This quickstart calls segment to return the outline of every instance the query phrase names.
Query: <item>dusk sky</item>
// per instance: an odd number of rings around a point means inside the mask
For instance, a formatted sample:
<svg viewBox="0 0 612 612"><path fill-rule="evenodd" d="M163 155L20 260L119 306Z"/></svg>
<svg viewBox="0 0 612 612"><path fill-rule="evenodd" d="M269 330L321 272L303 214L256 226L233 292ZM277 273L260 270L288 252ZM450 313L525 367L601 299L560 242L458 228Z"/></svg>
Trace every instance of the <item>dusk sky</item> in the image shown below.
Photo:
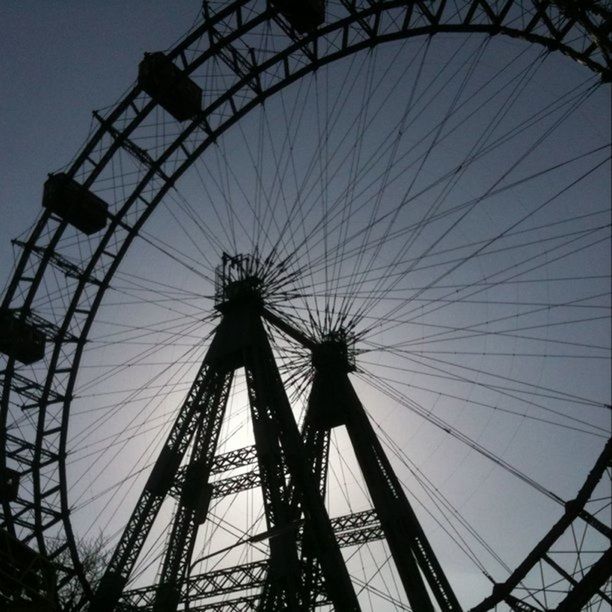
<svg viewBox="0 0 612 612"><path fill-rule="evenodd" d="M250 112L202 154L165 198L133 244L104 297L83 355L70 418L68 475L76 536L88 541L101 533L112 550L215 331L213 275L223 253L269 255L278 275L293 274L290 281L270 287L270 302L308 333L319 337L348 321L357 338L355 386L464 607L475 605L491 592L487 573L502 581L563 511L557 499L573 498L610 434L610 91L584 66L517 41L443 36L399 42L348 57L301 79ZM40 213L43 184L49 173L67 168L96 126L92 110L105 116L133 86L144 52L170 49L202 16L197 0L68 1L0 0L0 288L8 284L16 253L10 239L25 239ZM384 544L347 551L364 610L408 609ZM198 537L197 555L205 555L265 529L259 493L248 493L213 506L213 518ZM344 430L334 432L327 499L333 516L371 507ZM309 355L277 334L275 349L297 420L303 416L308 387ZM94 189L116 212L144 172L125 152L102 175ZM244 375L238 374L222 436L222 452L253 443ZM180 131L165 111L155 109L133 141L155 158ZM67 304L72 285L56 273L35 305L51 320ZM134 586L145 585L158 569L164 525L157 526L139 564ZM86 263L96 244L69 230L59 244L68 259ZM209 98L222 91L228 68L203 66L194 76ZM260 558L262 547L240 547L220 559L221 566ZM33 436L36 421L27 415L8 425ZM273 30L257 51L277 44L283 35ZM40 363L28 374L42 381L46 366ZM185 143L196 146L203 134L197 131ZM170 517L171 505L163 507L162 522Z"/></svg>

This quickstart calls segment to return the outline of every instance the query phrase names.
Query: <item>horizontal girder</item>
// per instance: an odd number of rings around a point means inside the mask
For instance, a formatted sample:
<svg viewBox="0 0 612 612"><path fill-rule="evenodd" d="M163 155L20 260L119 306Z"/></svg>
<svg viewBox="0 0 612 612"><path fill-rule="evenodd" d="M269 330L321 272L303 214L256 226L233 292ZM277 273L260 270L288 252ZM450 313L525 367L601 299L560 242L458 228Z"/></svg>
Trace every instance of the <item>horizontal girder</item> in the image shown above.
<svg viewBox="0 0 612 612"><path fill-rule="evenodd" d="M200 574L191 578L188 583L188 587L183 589L183 597L186 591L190 593L190 599L214 597L243 590L262 587L266 576L267 561L258 561L251 563ZM332 526L341 547L354 546L384 538L383 533L374 510L369 510L336 517L331 519ZM121 603L127 609L127 605L140 607L152 605L157 587L151 586L125 592Z"/></svg>

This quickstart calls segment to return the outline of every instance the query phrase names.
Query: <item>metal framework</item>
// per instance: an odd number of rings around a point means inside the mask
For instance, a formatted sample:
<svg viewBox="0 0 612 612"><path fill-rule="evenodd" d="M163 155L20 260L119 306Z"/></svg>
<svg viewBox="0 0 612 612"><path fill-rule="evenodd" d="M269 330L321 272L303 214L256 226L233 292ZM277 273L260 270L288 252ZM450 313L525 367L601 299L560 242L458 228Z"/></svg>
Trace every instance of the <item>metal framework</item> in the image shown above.
<svg viewBox="0 0 612 612"><path fill-rule="evenodd" d="M182 599L183 604L188 603L187 596L194 601L263 587L267 576L267 561L258 561L250 563L191 576L185 584ZM340 548L379 540L384 537L380 523L374 510L370 510L334 518L330 521ZM152 607L157 589L154 585L124 592L119 604L121 609ZM322 577L317 575L315 589L318 593L317 604L329 603L325 596ZM249 596L249 602L259 602L261 595ZM303 528L301 525L298 531L298 541L302 536ZM197 609L200 604L190 605L190 609ZM238 594L232 601L243 599ZM231 602L223 602L229 607ZM207 607L215 604L206 604Z"/></svg>
<svg viewBox="0 0 612 612"><path fill-rule="evenodd" d="M78 579L88 598L94 597L82 567L72 532L66 474L67 436L71 401L82 352L102 298L132 241L157 205L188 168L222 133L270 96L318 67L360 50L392 40L448 32L476 32L520 38L571 57L610 81L612 73L611 15L603 3L541 0L493 2L489 0L446 1L342 0L340 13L316 30L301 36L278 10L254 0L237 0L213 11L205 1L206 19L167 55L185 74L195 76L220 63L234 74L224 93L204 92L202 111L165 140L162 154L156 156L133 143L157 105L138 85L105 117L97 116L100 125L66 174L94 192L107 165L120 159L145 173L124 201L111 202L107 229L90 238L81 262L61 252L60 239L69 229L67 223L45 209L27 241L16 243L23 250L1 308L18 313L21 320L35 323L48 340L46 377L40 383L27 375L27 370L8 357L2 367L3 383L0 410L0 427L5 441L0 452L0 471L11 465L29 480L16 500L2 499L2 527L25 543L34 544L43 555L49 553L45 535L49 529L61 526L66 542L49 557L52 561L68 549L72 562L63 564L58 587ZM205 364L181 413L185 421L175 424L176 437L155 472L168 486L151 481L132 519L138 524L154 516L162 495L171 492L183 498L185 531L171 535L175 549L191 542L205 499L189 500L191 473L207 474L221 468L213 454L219 420L205 421L201 407L208 402L222 407L232 370L213 368ZM346 387L344 401L354 408L347 423L354 445L361 450L363 471L377 470L385 485L379 492L372 479L370 491L376 501L384 536L391 542L395 538L387 516L390 497L402 496L365 424L352 390ZM455 610L450 591L411 518L400 528L411 532L411 554L402 562L400 550L393 551L397 562L407 568L416 560L431 587L438 590L437 600ZM64 273L70 297L65 309L51 322L32 311L47 274ZM259 472L227 486L227 491L262 483L270 493L267 503L273 526L292 520L274 514L280 502L272 500L272 491L285 478L275 462L265 463L257 449ZM330 577L335 570L342 575L330 525L318 507L316 529L327 537L326 549L314 555ZM257 387L258 379L275 378L273 363L262 338L259 348L265 353L266 370L260 371L254 357L245 358L254 405L267 390ZM36 437L28 438L13 430L7 435L13 412L23 407L37 411ZM269 24L287 35L270 48L253 50L249 40ZM322 475L325 437L305 431L303 452L312 447L316 473ZM192 436L202 440L202 454L179 472L182 445ZM314 485L299 461L289 469L293 488L312 493ZM166 568L170 577L185 571L177 558ZM130 558L131 545L115 555ZM255 417L265 419L265 414L254 408ZM118 586L125 577L122 573L114 584ZM222 485L209 493L221 494ZM126 567L123 561L112 567ZM169 597L176 598L176 588Z"/></svg>
<svg viewBox="0 0 612 612"><path fill-rule="evenodd" d="M218 305L222 318L199 374L179 414L145 488L110 562L91 606L92 612L114 609L166 494L172 489L179 502L162 567L160 582L155 591L153 610L164 611L176 610L180 597L181 585L185 582L198 526L205 521L213 487L208 481L213 465L226 466L251 460L253 453L249 449L213 462L233 371L240 366L245 370L253 423L259 482L262 489L268 530L279 533L270 542L270 556L265 583L259 606L261 610L305 609L304 602L316 600L319 584L304 577L299 564L295 522L304 520L304 537L309 540L311 553L320 568L328 598L338 610L358 610L359 606L319 491L319 486L308 467L307 458L311 453L307 443L303 446L260 316L261 300L253 290L256 278L243 271L243 277L231 282L225 279L225 300ZM179 466L191 442L189 461L179 472Z"/></svg>
<svg viewBox="0 0 612 612"><path fill-rule="evenodd" d="M338 610L360 610L339 546L382 537L387 540L410 604L417 610L435 610L426 583L442 611L460 611L460 606L395 475L347 376L354 367L345 334L335 333L318 344L285 322L282 330L311 348L315 375L302 435L298 431L263 325L262 316L277 322L279 318L265 310L260 291L263 282L250 270L257 267L248 256L225 259L220 284L218 309L223 314L200 371L170 433L97 590L90 609L94 612L115 609L166 495L171 493L180 503L173 519L158 586L130 593L121 605L150 604L155 612L176 611L182 595L187 602L207 594L217 595L262 584L262 592L257 598L259 610L307 610L322 602L329 602ZM262 488L267 528L275 536L270 539L270 554L263 579L261 562L205 575L193 584L187 578L198 526L205 522L211 497L258 485ZM370 513L330 521L321 496L325 493L330 429L339 425L346 426L374 505L376 521ZM240 367L245 369L256 446L214 458L233 372ZM256 458L259 471L215 487L208 481L212 470L248 464ZM189 461L179 467L188 450ZM334 532L343 532L339 543Z"/></svg>
<svg viewBox="0 0 612 612"><path fill-rule="evenodd" d="M612 531L605 522L610 499L605 495L591 510L589 505L598 484L605 481L612 467L612 439L610 439L595 464L575 498L565 504L565 512L508 578L505 582L494 585L492 594L470 612L485 612L504 602L514 610L530 610L539 611L548 609L546 597L564 586L568 594L556 609L560 611L579 610L593 598L604 605L612 604L611 594L605 592L605 585L612 573L610 563L612 555L611 539ZM584 561L586 568L581 566L580 552L574 541L575 555L568 559L567 548L571 546L571 540L563 541L563 536L568 533L579 534L585 539L587 531L594 533L598 540L597 559Z"/></svg>
<svg viewBox="0 0 612 612"><path fill-rule="evenodd" d="M259 561L188 577L186 573L197 527L181 506L177 511L160 585L121 592L151 523L148 516L137 507L100 586L91 610L120 609L175 610L180 603L193 610L237 609L304 610L331 603L338 610L359 609L346 574L343 588L330 592L329 585L339 586L338 579L344 563L336 556L330 567L320 542L332 528L332 550L385 538L413 610L461 610L461 607L378 440L347 374L355 369L346 335L336 334L318 343L264 307L252 294L253 284L247 282L247 296L237 294L230 303L220 303L224 314L202 368L221 369L220 379L229 380L234 367L246 369L256 444L218 456L197 473L198 490L208 495L200 522L204 522L209 499L259 486L263 488L268 530L283 535L275 538L268 561ZM512 610L546 611L546 589L558 590L559 578L569 583L568 594L557 610L576 610L595 597L612 604L604 586L610 577L610 529L587 508L595 490L612 463L612 443L610 439L575 499L567 503L565 512L522 563L503 584L496 584L491 595L471 611L483 612L505 602ZM329 519L322 504L305 503L320 498L313 489L316 485L321 496L325 490L330 430L341 425L347 429L374 506L372 510ZM260 318L265 319L311 351L315 374L300 443L295 426ZM555 559L554 544L579 521L597 531L604 541L599 556L583 577L576 578ZM166 485L158 488L158 496L171 494L184 505L190 469L205 443L208 457L214 456L215 438L202 438L194 428L195 448L189 464L179 469L177 461L159 460L148 483L164 481ZM527 576L541 563L553 569L557 578L549 578L539 587L527 586ZM259 467L243 475L206 484L209 475L258 463ZM210 394L214 401L203 411L211 421L224 411L227 392ZM168 570L173 557L173 539L176 532L190 534L180 541L181 550L188 550L181 565ZM304 490L304 471L300 475L296 460L314 477ZM193 386L202 395L210 383L202 376ZM129 547L132 557L128 560L118 554ZM176 424L161 457L175 437ZM288 442L282 434L288 429L294 433ZM205 601L224 596L224 604ZM274 409L284 405L284 418ZM259 588L257 596L242 594ZM321 525L312 521L312 516L320 517ZM148 484L141 501L152 487ZM189 410L189 399L181 411Z"/></svg>

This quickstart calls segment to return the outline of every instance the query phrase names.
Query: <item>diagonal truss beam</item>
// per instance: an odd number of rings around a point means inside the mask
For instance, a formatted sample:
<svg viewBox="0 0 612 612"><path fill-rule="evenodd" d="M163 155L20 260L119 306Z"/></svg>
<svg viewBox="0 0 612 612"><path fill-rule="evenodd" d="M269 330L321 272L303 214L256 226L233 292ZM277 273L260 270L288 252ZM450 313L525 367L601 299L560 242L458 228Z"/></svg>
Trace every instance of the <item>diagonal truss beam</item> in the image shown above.
<svg viewBox="0 0 612 612"><path fill-rule="evenodd" d="M313 385L325 399L320 405L324 412L320 416L321 420L332 419L331 426L345 423L358 462L403 585L410 604L415 610L433 612L435 608L429 592L434 595L441 610L448 612L460 611L461 607L435 555L396 475L376 435L349 379L347 371L328 362L319 367L314 360L315 370Z"/></svg>
<svg viewBox="0 0 612 612"><path fill-rule="evenodd" d="M133 568L173 481L193 436L200 425L204 409L210 406L211 397L219 386L220 380L229 385L227 379L231 379L232 371L212 368L205 362L200 369L157 460L141 495L102 577L91 606L91 612L107 612L114 608L131 574Z"/></svg>
<svg viewBox="0 0 612 612"><path fill-rule="evenodd" d="M583 518L585 504L589 499L612 460L612 439L609 439L606 445L575 499L567 503L563 516L559 519L506 581L495 585L491 594L469 612L486 612L511 596L512 592L524 579L531 570L578 517ZM606 526L607 534L609 538L609 531Z"/></svg>
<svg viewBox="0 0 612 612"><path fill-rule="evenodd" d="M211 497L211 486L208 482L221 428L233 375L233 371L219 369L220 374L214 377L210 388L205 394L200 411L201 415L189 461L185 470L178 507L175 514L172 528L166 548L154 609L160 612L168 612L176 609L180 596L180 586L185 579L191 558L199 525L205 521Z"/></svg>
<svg viewBox="0 0 612 612"><path fill-rule="evenodd" d="M279 463L285 463L301 509L305 516L305 529L312 530L318 559L330 599L337 610L359 610L359 605L316 482L308 466L306 453L285 392L261 318L258 313L250 322L254 342L244 353L244 363L251 404L253 423L262 479L266 472L282 479L285 486L280 505L286 507L279 520L267 513L269 529L286 527L294 516L288 505L290 501L283 473L277 474ZM293 535L289 531L286 538L274 538L271 542L271 573L282 572L284 568L275 565L273 545L279 547L278 559L287 562L286 555L290 546L292 558L296 550L295 539L285 544ZM292 597L293 593L281 587L264 592L260 609L285 609L279 604L279 593ZM275 585L284 585L282 580L274 580ZM262 487L266 501L266 482ZM276 495L277 490L270 493Z"/></svg>

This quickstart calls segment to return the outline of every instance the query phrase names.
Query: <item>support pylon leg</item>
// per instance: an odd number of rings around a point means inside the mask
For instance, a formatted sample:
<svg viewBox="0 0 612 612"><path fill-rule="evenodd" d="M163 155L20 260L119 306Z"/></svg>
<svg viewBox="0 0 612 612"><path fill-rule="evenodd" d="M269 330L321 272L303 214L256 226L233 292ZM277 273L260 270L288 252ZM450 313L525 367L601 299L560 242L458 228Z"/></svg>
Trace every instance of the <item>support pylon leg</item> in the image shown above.
<svg viewBox="0 0 612 612"><path fill-rule="evenodd" d="M215 369L204 362L198 373L185 401L182 406L142 493L116 547L98 587L89 612L108 612L115 609L124 588L166 496L176 479L179 466L201 420L202 409L205 399L215 377Z"/></svg>
<svg viewBox="0 0 612 612"><path fill-rule="evenodd" d="M411 606L420 612L433 612L434 606L426 586L424 578L441 609L446 612L457 612L462 609L422 529L414 512L355 391L345 371L316 369L315 380L325 398L325 408L332 412L331 419L345 424L369 493L382 525L385 536Z"/></svg>
<svg viewBox="0 0 612 612"><path fill-rule="evenodd" d="M307 461L303 443L286 395L263 324L258 315L250 323L254 341L245 350L244 359L254 424L261 423L272 443L268 452L281 453L274 459L275 466L270 466L270 481L274 471L280 471L286 466L297 499L305 516L305 529L310 529L315 537L318 559L329 596L336 609L346 611L359 610L359 605L318 487ZM289 495L286 491L277 501L284 506L285 526L290 519ZM266 493L264 485L264 497L277 493ZM295 538L290 543L293 551ZM269 523L277 519L268 518ZM263 456L261 466L266 462ZM286 609L281 606L274 609Z"/></svg>
<svg viewBox="0 0 612 612"><path fill-rule="evenodd" d="M306 463L319 489L320 496L324 500L326 489L327 471L330 437L330 430L318 427L314 422L312 416L319 411L317 404L318 397L316 393L311 393L305 414L302 435ZM299 569L301 577L301 609L305 611L314 609L321 586L321 569L317 558L316 541L312 530L309 526L305 526L302 532L301 543L301 554L299 564ZM299 500L296 489L289 482L289 502L291 519L294 523L300 520L301 512ZM265 594L269 590L274 578L269 574L266 579Z"/></svg>
<svg viewBox="0 0 612 612"><path fill-rule="evenodd" d="M185 579L191 558L199 525L205 522L213 488L208 481L226 408L233 371L221 371L215 373L201 403L201 415L199 427L195 435L189 462L184 470L178 508L176 512L161 571L159 587L153 608L154 612L175 612L180 598L180 586Z"/></svg>
<svg viewBox="0 0 612 612"><path fill-rule="evenodd" d="M267 528L271 533L277 530L278 534L270 539L270 555L268 569L268 576L257 610L269 612L277 610L299 610L301 605L299 594L301 590L295 531L287 500L288 491L284 470L283 454L279 438L278 423L265 407L276 402L269 389L262 381L261 364L247 362L245 365L254 432L255 444L258 458Z"/></svg>
<svg viewBox="0 0 612 612"><path fill-rule="evenodd" d="M319 412L318 399L315 389L313 389L310 396L304 421L302 436L308 465L319 488L320 495L323 500L326 493L330 436L330 429L317 427L312 416ZM304 610L315 610L321 570L316 555L316 543L315 536L311 529L304 527L301 552L301 570L303 578Z"/></svg>

